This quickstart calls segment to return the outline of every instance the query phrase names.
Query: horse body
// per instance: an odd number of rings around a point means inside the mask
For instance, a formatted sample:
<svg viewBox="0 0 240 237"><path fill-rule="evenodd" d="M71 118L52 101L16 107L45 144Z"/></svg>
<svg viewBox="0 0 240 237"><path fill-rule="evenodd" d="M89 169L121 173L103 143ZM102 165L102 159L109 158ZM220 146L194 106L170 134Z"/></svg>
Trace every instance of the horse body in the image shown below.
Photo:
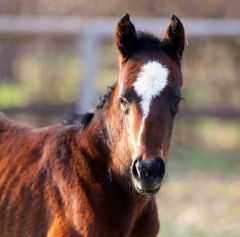
<svg viewBox="0 0 240 237"><path fill-rule="evenodd" d="M90 143L96 142L97 134L92 135L88 134L85 139L85 133L80 131L74 126L57 126L41 129L36 129L19 125L1 116L0 121L1 132L0 141L0 194L0 211L1 215L0 222L0 236L93 236L130 236L138 219L144 212L147 204L152 209L155 204L146 197L139 196L130 191L130 186L127 180L119 181L118 176L114 171L109 172L108 157L97 156L99 151L102 155L102 149L91 154Z"/></svg>
<svg viewBox="0 0 240 237"><path fill-rule="evenodd" d="M180 99L180 88L182 81L180 63L184 42L184 29L178 18L173 16L165 37L162 41L151 35L137 32L127 13L118 24L116 35L116 41L119 52L120 66L120 76L118 81L95 112L76 117L81 121L68 122L64 125L60 125L39 129L19 125L0 114L0 236L9 237L23 236L28 237L104 237L155 237L159 229L159 223L155 199L155 195L160 188L164 176L173 123Z"/></svg>

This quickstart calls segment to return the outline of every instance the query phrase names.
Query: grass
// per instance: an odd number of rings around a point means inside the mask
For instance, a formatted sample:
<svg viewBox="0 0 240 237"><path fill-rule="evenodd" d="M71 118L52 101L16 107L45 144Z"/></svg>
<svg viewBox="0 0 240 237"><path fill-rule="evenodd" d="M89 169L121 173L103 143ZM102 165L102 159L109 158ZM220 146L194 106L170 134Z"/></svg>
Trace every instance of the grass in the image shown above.
<svg viewBox="0 0 240 237"><path fill-rule="evenodd" d="M239 226L240 220L240 208L239 204L240 196L240 164L239 149L231 152L221 150L217 151L213 149L210 150L200 145L197 147L192 144L184 147L177 145L173 147L168 164L168 172L167 179L160 192L157 198L159 210L159 217L161 221L161 230L159 236L164 237L226 237L236 237L240 236L240 230Z"/></svg>
<svg viewBox="0 0 240 237"><path fill-rule="evenodd" d="M174 173L175 176L196 171L206 172L217 175L226 175L230 174L233 175L240 175L240 167L238 164L240 163L239 152L238 150L230 152L222 150L216 151L205 148L200 146L198 148L189 145L184 147L175 147L172 151L172 157L168 164L170 172Z"/></svg>
<svg viewBox="0 0 240 237"><path fill-rule="evenodd" d="M79 91L82 72L82 64L75 53L70 48L62 52L55 52L54 47L51 49L33 47L32 50L26 51L19 59L14 68L18 77L10 83L1 82L2 77L0 79L0 108L23 107L29 104L50 103L66 103L75 101Z"/></svg>
<svg viewBox="0 0 240 237"><path fill-rule="evenodd" d="M164 237L189 237L222 237L220 236L236 237L240 236L240 231L239 227L240 219L240 208L239 204L240 196L240 179L227 177L218 178L214 175L200 172L196 172L176 178L169 179L160 192L158 198L159 214L161 222L161 231L159 236Z"/></svg>
<svg viewBox="0 0 240 237"><path fill-rule="evenodd" d="M0 102L1 108L4 108L21 106L26 103L27 99L26 94L23 93L22 86L18 84L6 84L0 83Z"/></svg>

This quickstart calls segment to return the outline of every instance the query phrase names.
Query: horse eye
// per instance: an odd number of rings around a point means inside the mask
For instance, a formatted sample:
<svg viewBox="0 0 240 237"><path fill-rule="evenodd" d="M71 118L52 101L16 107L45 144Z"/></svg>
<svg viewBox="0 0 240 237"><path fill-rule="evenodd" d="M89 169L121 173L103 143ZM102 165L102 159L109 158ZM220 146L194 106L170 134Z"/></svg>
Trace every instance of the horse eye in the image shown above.
<svg viewBox="0 0 240 237"><path fill-rule="evenodd" d="M172 106L171 110L174 115L178 112L179 108L179 105L181 101L181 98L178 98L174 100Z"/></svg>
<svg viewBox="0 0 240 237"><path fill-rule="evenodd" d="M129 104L126 98L120 97L120 101L121 109L124 113L128 113L129 109Z"/></svg>

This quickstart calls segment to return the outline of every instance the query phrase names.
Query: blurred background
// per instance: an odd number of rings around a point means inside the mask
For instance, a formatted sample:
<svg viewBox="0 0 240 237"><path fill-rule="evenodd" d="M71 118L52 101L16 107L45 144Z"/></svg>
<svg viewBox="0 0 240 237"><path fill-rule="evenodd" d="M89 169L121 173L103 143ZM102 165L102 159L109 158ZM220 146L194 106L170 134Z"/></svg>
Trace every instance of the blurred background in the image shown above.
<svg viewBox="0 0 240 237"><path fill-rule="evenodd" d="M113 34L116 23L124 12L129 12L138 29L152 31L160 35L166 29L170 14L173 13L180 17L186 28L188 42L183 61L184 88L183 93L185 100L176 119L166 182L158 196L161 225L161 237L240 237L240 75L240 0L204 0L200 1L192 0L133 0L103 1L71 0L34 0L0 0L0 110L5 112L8 116L20 122L35 126L45 126L57 123L67 114L76 111L82 112L88 110L100 94L118 78L118 64L113 41Z"/></svg>

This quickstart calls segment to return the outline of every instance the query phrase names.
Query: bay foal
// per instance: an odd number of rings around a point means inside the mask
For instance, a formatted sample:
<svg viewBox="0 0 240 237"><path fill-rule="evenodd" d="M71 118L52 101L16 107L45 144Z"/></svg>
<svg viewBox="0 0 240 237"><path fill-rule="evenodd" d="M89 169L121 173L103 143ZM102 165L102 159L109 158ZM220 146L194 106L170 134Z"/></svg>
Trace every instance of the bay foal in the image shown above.
<svg viewBox="0 0 240 237"><path fill-rule="evenodd" d="M174 118L181 98L182 77L181 72L181 60L184 47L184 29L182 24L176 16L172 16L170 24L163 39L159 39L153 35L136 31L127 13L117 25L116 36L116 44L118 49L120 70L119 79L94 113L83 115L78 123L71 125L58 125L41 129L37 129L20 125L8 119L1 113L0 118L0 237L43 237L152 237L156 236L159 230L159 224L155 196L161 185L165 172L165 163L167 159Z"/></svg>

